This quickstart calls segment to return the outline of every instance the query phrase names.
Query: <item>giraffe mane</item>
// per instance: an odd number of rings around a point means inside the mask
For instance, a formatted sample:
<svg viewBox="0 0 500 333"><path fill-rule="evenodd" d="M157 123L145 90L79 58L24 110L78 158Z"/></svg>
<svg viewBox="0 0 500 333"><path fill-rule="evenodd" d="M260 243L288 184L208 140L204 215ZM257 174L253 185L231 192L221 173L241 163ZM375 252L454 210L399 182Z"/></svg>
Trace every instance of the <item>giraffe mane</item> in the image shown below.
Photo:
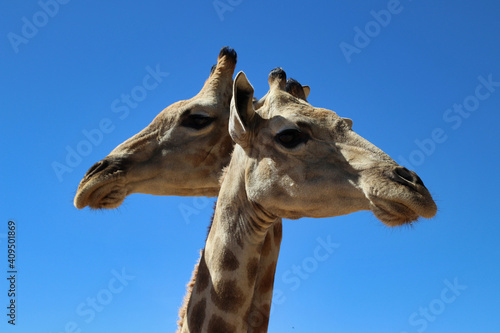
<svg viewBox="0 0 500 333"><path fill-rule="evenodd" d="M187 306L192 293L198 271L199 263L202 256L202 254L203 250L200 250L200 256L197 262L194 267L191 278L187 285L186 286L186 293L183 299L182 305L180 309L179 310L179 318L177 322L177 326L178 326L177 332L181 332L183 326L184 318L187 314Z"/></svg>
<svg viewBox="0 0 500 333"><path fill-rule="evenodd" d="M181 332L183 326L184 318L187 314L187 309L188 303L190 298L197 278L200 261L203 255L204 249L199 251L200 255L198 260L194 267L191 278L186 287L186 293L183 299L182 305L179 310L179 318L177 322L178 327L177 332ZM206 238L208 238L208 233L209 235L212 226L215 214L215 209L217 201L215 202L213 209L214 213L213 213L208 227L207 234ZM206 244L206 239L205 242Z"/></svg>

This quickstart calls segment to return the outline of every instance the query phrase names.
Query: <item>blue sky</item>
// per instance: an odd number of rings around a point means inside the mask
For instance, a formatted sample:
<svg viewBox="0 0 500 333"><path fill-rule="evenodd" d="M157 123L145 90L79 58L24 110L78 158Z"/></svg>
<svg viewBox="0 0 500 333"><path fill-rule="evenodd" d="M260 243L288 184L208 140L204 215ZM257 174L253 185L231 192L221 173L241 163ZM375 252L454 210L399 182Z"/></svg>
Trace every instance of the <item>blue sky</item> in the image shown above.
<svg viewBox="0 0 500 333"><path fill-rule="evenodd" d="M500 5L494 1L323 1L147 1L109 1L44 0L0 3L1 108L3 117L0 127L4 151L0 182L0 252L2 276L7 277L7 222L14 219L17 227L16 328L7 323L8 281L0 283L1 332L118 332L174 332L179 307L194 264L203 245L214 199L131 195L119 209L111 211L78 210L71 204L79 181L91 165L106 156L114 147L146 126L166 105L191 97L199 91L222 46L229 45L238 52L237 71L244 70L260 97L267 91L267 74L279 65L300 82L311 86L310 102L354 120L354 130L421 176L440 207L437 216L408 228L387 229L369 211L331 219L286 221L275 285L276 292L269 328L271 332L498 332L500 300L498 191L500 79ZM161 72L157 86L130 104L126 112L114 113L113 102L139 88L151 69ZM337 245L322 262L314 257L315 249L328 241ZM99 128L103 138L89 143L85 133ZM64 172L54 170L54 165L66 165ZM68 159L71 150L83 153ZM189 217L182 214L186 207L193 213Z"/></svg>

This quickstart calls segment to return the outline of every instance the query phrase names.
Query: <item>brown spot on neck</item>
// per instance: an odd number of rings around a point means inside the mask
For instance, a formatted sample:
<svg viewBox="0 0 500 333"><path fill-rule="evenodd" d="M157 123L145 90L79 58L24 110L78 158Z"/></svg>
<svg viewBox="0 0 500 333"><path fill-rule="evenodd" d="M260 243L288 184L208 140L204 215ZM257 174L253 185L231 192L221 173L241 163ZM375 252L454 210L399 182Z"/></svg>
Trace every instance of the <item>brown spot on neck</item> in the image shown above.
<svg viewBox="0 0 500 333"><path fill-rule="evenodd" d="M237 313L239 309L243 304L247 296L243 293L242 289L238 287L237 281L233 279L234 280L229 280L220 282L216 285L213 285L210 292L212 301L216 307L223 311L233 313Z"/></svg>
<svg viewBox="0 0 500 333"><path fill-rule="evenodd" d="M232 251L228 249L226 249L222 255L222 259L221 264L222 264L222 268L227 271L232 271L236 270L239 266L239 262L238 260Z"/></svg>
<svg viewBox="0 0 500 333"><path fill-rule="evenodd" d="M197 304L192 307L191 311L190 312L188 308L188 321L189 331L194 332L201 332L202 328L202 326L205 320L206 304L206 299L204 298L197 303Z"/></svg>
<svg viewBox="0 0 500 333"><path fill-rule="evenodd" d="M216 315L213 315L208 324L207 333L213 333L232 332L236 332L236 327L227 322L222 318Z"/></svg>
<svg viewBox="0 0 500 333"><path fill-rule="evenodd" d="M281 243L282 237L282 224L280 220L279 222L275 222L273 226L274 236L274 242L276 247L279 248Z"/></svg>
<svg viewBox="0 0 500 333"><path fill-rule="evenodd" d="M259 258L257 257L250 259L247 265L247 275L249 286L252 286L255 282L259 266Z"/></svg>
<svg viewBox="0 0 500 333"><path fill-rule="evenodd" d="M272 289L274 282L276 266L277 264L275 260L271 265L268 266L259 286L258 292L263 294L268 292Z"/></svg>
<svg viewBox="0 0 500 333"><path fill-rule="evenodd" d="M198 294L204 291L208 286L210 279L210 273L207 267L205 259L205 252L203 249L202 255L200 261L198 265L195 284L195 290L197 294Z"/></svg>
<svg viewBox="0 0 500 333"><path fill-rule="evenodd" d="M262 246L261 255L265 257L267 257L270 253L272 249L272 238L270 233L267 233L263 244Z"/></svg>

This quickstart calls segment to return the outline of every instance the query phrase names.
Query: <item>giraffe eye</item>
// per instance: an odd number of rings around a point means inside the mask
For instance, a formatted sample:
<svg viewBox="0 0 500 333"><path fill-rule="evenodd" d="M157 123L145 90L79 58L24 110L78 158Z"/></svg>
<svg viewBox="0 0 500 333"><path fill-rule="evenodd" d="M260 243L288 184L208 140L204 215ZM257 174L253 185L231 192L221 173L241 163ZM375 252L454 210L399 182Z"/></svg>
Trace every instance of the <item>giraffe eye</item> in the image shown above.
<svg viewBox="0 0 500 333"><path fill-rule="evenodd" d="M284 147L290 149L294 148L301 144L302 143L306 143L309 139L309 135L300 131L296 129L288 129L279 133L275 136L275 140Z"/></svg>
<svg viewBox="0 0 500 333"><path fill-rule="evenodd" d="M205 115L195 114L191 114L183 120L181 124L182 126L192 128L198 130L202 129L206 127L212 123L212 122L216 119Z"/></svg>

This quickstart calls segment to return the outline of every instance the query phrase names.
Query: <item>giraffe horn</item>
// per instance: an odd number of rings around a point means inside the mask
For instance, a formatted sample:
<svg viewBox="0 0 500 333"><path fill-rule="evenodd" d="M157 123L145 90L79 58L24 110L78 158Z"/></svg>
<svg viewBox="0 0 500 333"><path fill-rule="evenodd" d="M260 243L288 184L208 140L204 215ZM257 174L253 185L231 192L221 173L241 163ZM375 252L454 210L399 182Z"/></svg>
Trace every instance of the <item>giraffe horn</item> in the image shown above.
<svg viewBox="0 0 500 333"><path fill-rule="evenodd" d="M270 91L271 89L275 89L277 88L284 91L286 86L286 72L280 67L278 67L270 71L268 82L269 80Z"/></svg>

